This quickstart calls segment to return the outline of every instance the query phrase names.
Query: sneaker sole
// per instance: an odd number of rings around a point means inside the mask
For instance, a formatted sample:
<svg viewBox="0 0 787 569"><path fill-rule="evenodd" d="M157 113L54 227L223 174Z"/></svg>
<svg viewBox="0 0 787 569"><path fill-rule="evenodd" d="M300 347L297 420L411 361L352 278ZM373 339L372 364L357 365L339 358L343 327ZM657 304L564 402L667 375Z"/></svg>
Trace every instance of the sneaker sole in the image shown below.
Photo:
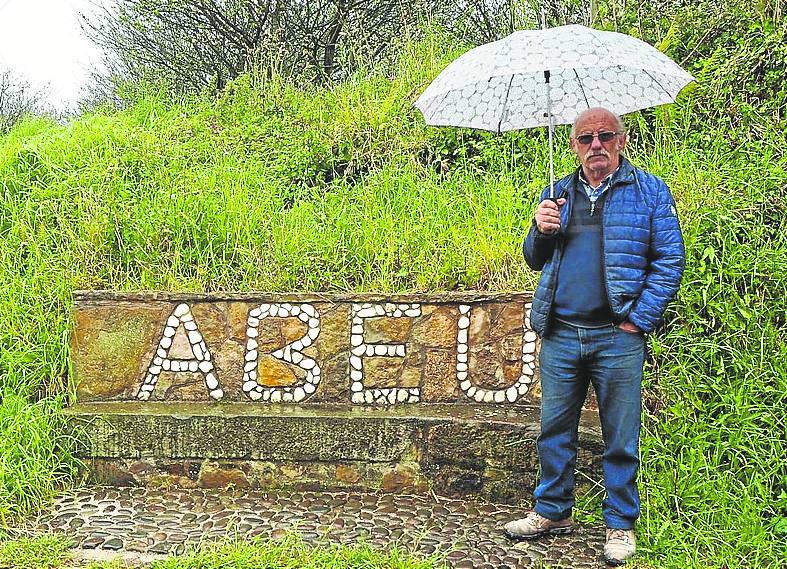
<svg viewBox="0 0 787 569"><path fill-rule="evenodd" d="M528 535L516 535L504 530L505 535L510 539L514 541L530 541L546 535L567 535L573 532L573 526L550 528L543 531Z"/></svg>
<svg viewBox="0 0 787 569"><path fill-rule="evenodd" d="M627 563L627 560L622 560L610 558L604 556L605 565L617 567L622 566Z"/></svg>

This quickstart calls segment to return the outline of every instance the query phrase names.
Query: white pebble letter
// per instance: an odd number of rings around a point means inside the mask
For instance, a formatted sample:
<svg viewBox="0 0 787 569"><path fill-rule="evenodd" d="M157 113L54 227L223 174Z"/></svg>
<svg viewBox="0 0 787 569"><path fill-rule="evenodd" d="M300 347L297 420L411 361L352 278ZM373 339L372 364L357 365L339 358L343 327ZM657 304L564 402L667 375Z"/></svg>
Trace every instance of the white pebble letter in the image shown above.
<svg viewBox="0 0 787 569"><path fill-rule="evenodd" d="M155 356L149 365L145 378L137 393L137 398L143 401L147 401L154 390L159 376L162 371L198 373L202 374L210 396L216 400L222 399L224 394L215 372L211 354L202 336L194 319L188 304L182 303L177 305L167 320L157 347ZM172 339L181 326L187 336L193 357L185 359L171 359L169 355L172 345Z"/></svg>

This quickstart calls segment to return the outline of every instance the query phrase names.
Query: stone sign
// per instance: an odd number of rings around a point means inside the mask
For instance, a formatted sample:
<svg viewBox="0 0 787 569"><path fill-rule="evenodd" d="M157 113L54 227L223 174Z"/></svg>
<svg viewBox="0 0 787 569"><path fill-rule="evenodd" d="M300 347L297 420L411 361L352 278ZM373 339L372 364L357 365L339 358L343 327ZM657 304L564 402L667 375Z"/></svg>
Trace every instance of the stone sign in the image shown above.
<svg viewBox="0 0 787 569"><path fill-rule="evenodd" d="M186 401L217 400L266 404L287 403L341 403L363 405L395 405L413 403L533 404L538 395L536 369L537 337L529 325L530 294L447 293L418 295L260 294L255 293L197 294L140 293L130 294L97 291L76 293L72 357L79 401Z"/></svg>
<svg viewBox="0 0 787 569"><path fill-rule="evenodd" d="M536 480L540 388L536 362L540 342L530 327L530 294L452 293L414 295L221 293L197 294L96 292L75 294L71 356L78 402L64 411L68 427L82 445L77 451L91 480L99 484L280 489L344 489L439 493L452 496L481 495L496 501L529 499ZM599 477L603 446L592 399L581 413L578 466L590 481Z"/></svg>

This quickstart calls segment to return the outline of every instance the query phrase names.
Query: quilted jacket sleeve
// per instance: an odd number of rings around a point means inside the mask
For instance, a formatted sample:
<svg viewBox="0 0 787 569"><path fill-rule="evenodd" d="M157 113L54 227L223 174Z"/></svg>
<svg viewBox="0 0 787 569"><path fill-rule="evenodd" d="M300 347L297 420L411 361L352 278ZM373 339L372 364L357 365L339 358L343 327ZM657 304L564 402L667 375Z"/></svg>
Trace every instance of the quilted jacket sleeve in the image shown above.
<svg viewBox="0 0 787 569"><path fill-rule="evenodd" d="M523 244L524 257L527 264L533 270L540 271L548 260L552 257L557 238L557 234L544 234L539 231L534 220ZM549 187L542 192L538 204L548 196Z"/></svg>
<svg viewBox="0 0 787 569"><path fill-rule="evenodd" d="M677 293L685 266L685 256L684 245L674 201L665 183L654 176L646 182L656 184L656 200L651 219L651 233L649 250L650 262L641 295L633 306L627 319L646 332L653 331L661 319L668 304Z"/></svg>

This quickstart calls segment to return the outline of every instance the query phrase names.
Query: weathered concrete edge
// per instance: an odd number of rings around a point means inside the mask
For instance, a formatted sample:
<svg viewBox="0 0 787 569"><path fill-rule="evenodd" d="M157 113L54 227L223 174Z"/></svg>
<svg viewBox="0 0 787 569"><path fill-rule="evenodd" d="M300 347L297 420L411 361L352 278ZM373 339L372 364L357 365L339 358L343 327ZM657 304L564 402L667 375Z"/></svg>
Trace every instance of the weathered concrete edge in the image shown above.
<svg viewBox="0 0 787 569"><path fill-rule="evenodd" d="M238 292L206 292L202 293L186 292L149 291L129 292L102 290L78 290L73 292L72 298L75 304L99 302L120 302L124 301L149 302L221 302L234 301L257 302L321 302L338 303L361 302L389 302L439 304L474 303L485 302L531 302L533 293L520 291L502 292L470 291L455 291L387 294L383 293L324 293L310 292L298 293L288 292L284 293L260 291Z"/></svg>
<svg viewBox="0 0 787 569"><path fill-rule="evenodd" d="M481 406L472 404L434 403L403 404L388 406L364 406L335 403L323 403L319 405L270 403L176 402L103 401L99 402L82 402L62 410L65 415L112 415L123 414L184 417L210 415L226 417L249 416L282 416L308 418L318 417L379 418L417 419L436 422L448 420L459 422L491 424L533 424L539 422L539 408L531 405L504 406ZM580 433L600 435L600 422L596 411L583 409L580 422Z"/></svg>
<svg viewBox="0 0 787 569"><path fill-rule="evenodd" d="M259 406L247 404L222 404L218 405L157 403L135 404L121 403L79 404L64 411L72 427L89 438L83 451L85 457L139 458L145 456L184 459L188 458L334 461L357 460L388 462L437 455L450 462L476 463L482 458L506 458L512 466L530 464L519 460L510 445L519 446L519 440L534 441L538 431L538 411L533 408L519 409L517 414L508 410L493 410L454 406L419 406L418 410L399 407L362 409L343 406L312 408L293 406ZM601 440L598 422L592 413L585 413L580 428L580 446L597 448ZM455 446L450 437L461 437L461 444ZM435 442L451 451L429 447ZM467 452L466 456L451 457L456 452Z"/></svg>

